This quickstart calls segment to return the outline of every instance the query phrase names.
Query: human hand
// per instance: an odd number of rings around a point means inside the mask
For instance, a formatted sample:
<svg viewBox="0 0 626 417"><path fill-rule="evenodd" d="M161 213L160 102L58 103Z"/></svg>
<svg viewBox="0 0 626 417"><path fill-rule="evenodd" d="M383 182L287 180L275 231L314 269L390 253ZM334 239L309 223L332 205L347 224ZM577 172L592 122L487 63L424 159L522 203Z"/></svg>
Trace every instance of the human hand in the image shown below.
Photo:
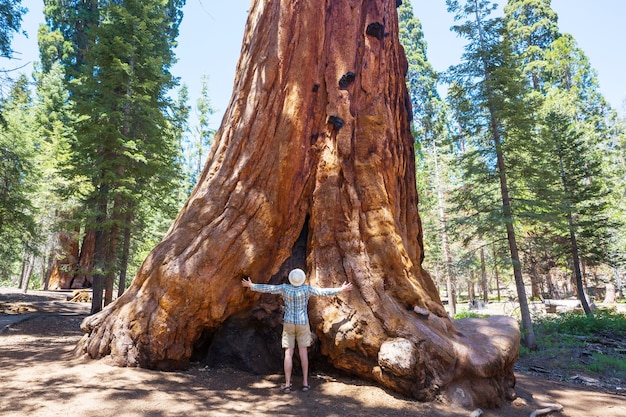
<svg viewBox="0 0 626 417"><path fill-rule="evenodd" d="M246 279L242 279L242 286L249 288L252 286L252 283L250 278L249 277Z"/></svg>
<svg viewBox="0 0 626 417"><path fill-rule="evenodd" d="M351 291L353 287L352 283L348 282L344 282L341 287L341 292L344 292Z"/></svg>

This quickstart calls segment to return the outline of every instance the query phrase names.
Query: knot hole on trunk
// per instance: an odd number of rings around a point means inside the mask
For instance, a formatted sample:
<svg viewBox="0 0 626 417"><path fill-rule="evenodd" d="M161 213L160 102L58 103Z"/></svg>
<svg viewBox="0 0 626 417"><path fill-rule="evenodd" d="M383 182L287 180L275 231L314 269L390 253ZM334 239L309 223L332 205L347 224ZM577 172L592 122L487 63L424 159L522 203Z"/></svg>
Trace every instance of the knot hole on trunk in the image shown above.
<svg viewBox="0 0 626 417"><path fill-rule="evenodd" d="M375 37L379 40L382 40L384 36L384 25L378 22L374 22L369 24L366 29L366 34L370 36Z"/></svg>
<svg viewBox="0 0 626 417"><path fill-rule="evenodd" d="M341 118L337 116L333 115L328 118L328 123L332 124L334 128L337 132L339 130L343 127L344 123L344 120Z"/></svg>
<svg viewBox="0 0 626 417"><path fill-rule="evenodd" d="M339 88L343 90L347 89L348 86L353 83L357 75L353 72L348 72L342 76L339 81Z"/></svg>

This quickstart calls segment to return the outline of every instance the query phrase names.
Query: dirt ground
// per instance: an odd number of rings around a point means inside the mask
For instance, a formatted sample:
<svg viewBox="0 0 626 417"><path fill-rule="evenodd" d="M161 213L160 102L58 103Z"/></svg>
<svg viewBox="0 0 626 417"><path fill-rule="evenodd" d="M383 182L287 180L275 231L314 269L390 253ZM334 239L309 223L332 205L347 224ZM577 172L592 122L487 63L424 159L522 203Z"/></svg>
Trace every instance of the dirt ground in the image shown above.
<svg viewBox="0 0 626 417"><path fill-rule="evenodd" d="M517 399L497 409L477 411L458 408L443 402L423 403L401 397L368 382L353 378L316 371L313 363L310 379L312 391L284 394L279 390L283 375L256 375L229 368L207 368L197 365L186 371L165 373L140 369L111 367L99 361L81 359L73 356L73 350L81 335L79 324L89 311L90 304L66 301L69 292L32 291L25 295L14 289L0 288L0 416L38 417L71 416L82 417L125 416L183 416L187 417L244 415L253 416L407 416L452 417L459 416L514 417L529 416L535 411L551 405L562 405L562 411L542 415L580 417L626 417L626 386L609 389L551 380L518 371L516 389Z"/></svg>

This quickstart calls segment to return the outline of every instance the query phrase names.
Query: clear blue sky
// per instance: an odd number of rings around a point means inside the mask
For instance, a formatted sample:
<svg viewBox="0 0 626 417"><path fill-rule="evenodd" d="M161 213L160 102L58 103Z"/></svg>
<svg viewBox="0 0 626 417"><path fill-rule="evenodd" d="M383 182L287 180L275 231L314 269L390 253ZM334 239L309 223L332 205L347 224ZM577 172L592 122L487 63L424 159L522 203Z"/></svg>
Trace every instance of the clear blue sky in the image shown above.
<svg viewBox="0 0 626 417"><path fill-rule="evenodd" d="M231 96L236 63L239 56L245 23L251 0L187 0L176 53L180 60L171 71L189 87L192 107L199 94L202 74L209 76L209 95L213 106L218 111L212 121L212 127L217 129ZM589 58L593 67L598 71L601 91L610 103L623 113L626 93L626 0L552 0L551 6L558 14L560 31L572 34L580 47ZM445 0L411 0L416 18L420 18L428 45L428 58L435 69L441 71L458 62L461 56L464 40L458 38L448 29L454 24L452 16L446 12ZM23 23L23 29L27 31L29 37L16 36L12 48L21 55L21 61L0 60L0 68L8 68L38 60L36 42L37 26L43 21L41 0L23 0L23 5L29 9ZM22 71L29 72L32 67L28 66Z"/></svg>

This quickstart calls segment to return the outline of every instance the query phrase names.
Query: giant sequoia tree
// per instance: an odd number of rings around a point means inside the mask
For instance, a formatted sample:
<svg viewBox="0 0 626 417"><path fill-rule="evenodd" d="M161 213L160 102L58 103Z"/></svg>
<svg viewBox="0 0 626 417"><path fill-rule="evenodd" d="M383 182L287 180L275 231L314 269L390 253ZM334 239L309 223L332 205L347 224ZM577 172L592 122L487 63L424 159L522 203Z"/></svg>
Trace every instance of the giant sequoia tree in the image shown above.
<svg viewBox="0 0 626 417"><path fill-rule="evenodd" d="M245 292L239 283L245 275L260 283L280 283L293 266L304 267L312 285L330 287L349 280L356 290L332 299L312 299L309 310L318 350L332 366L380 383L406 395L426 400L446 391L458 399L486 406L497 406L515 384L512 369L518 350L519 332L516 323L507 317L453 322L447 316L431 278L421 267L423 255L420 219L418 215L413 143L409 127L410 106L404 80L407 65L398 37L396 2L363 0L311 2L253 0L250 10L232 98L200 180L164 239L145 260L128 291L101 312L86 319L82 326L85 334L77 348L93 358L108 357L112 364L170 370L187 366L192 357L200 353L219 358L238 356L249 369L264 369L264 352L278 346L280 307L276 298Z"/></svg>

